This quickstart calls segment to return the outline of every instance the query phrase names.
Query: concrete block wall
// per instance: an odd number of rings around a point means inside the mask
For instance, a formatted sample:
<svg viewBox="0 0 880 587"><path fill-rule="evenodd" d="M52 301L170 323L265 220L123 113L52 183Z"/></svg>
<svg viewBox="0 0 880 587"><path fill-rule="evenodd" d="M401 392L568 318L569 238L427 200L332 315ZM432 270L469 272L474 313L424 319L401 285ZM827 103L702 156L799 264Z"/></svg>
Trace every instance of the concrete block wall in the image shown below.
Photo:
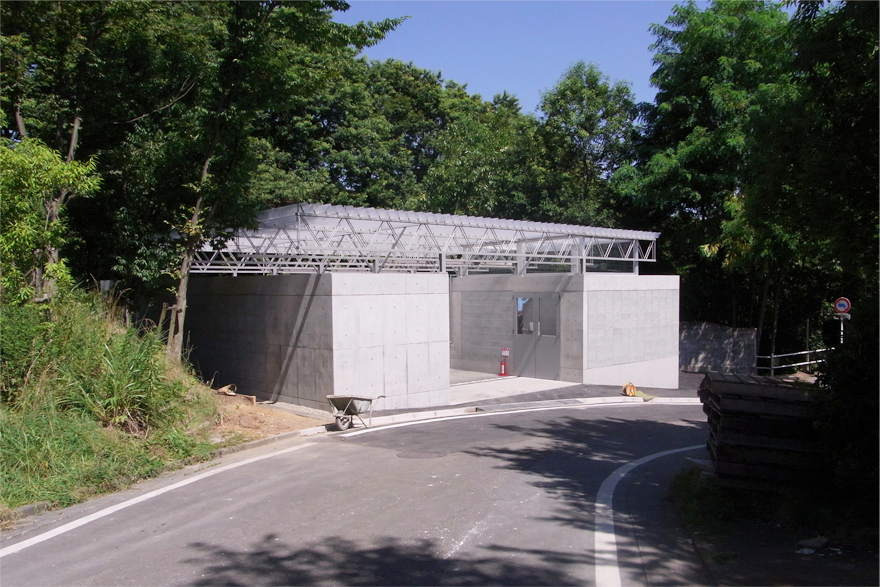
<svg viewBox="0 0 880 587"><path fill-rule="evenodd" d="M583 311L585 328L583 383L610 385L621 385L630 382L638 386L676 389L678 385L678 344L679 276L656 276L594 273L584 275L584 306Z"/></svg>
<svg viewBox="0 0 880 587"><path fill-rule="evenodd" d="M215 384L235 383L241 393L322 409L329 408L325 396L333 393L332 291L331 274L319 275L249 276L193 276L190 281L186 325L192 349L190 359L206 380L216 374Z"/></svg>
<svg viewBox="0 0 880 587"><path fill-rule="evenodd" d="M456 368L479 371L492 372L498 369L502 347L511 347L513 334L512 322L515 310L513 293L500 291L466 291L455 293L460 311L458 326L460 335L453 347Z"/></svg>
<svg viewBox="0 0 880 587"><path fill-rule="evenodd" d="M397 409L444 405L448 404L449 372L449 310L448 295L449 279L446 274L383 274L337 273L333 276L332 312L333 318L333 375L336 395L388 396L376 404L376 409Z"/></svg>
<svg viewBox="0 0 880 587"><path fill-rule="evenodd" d="M743 328L737 329L716 324L698 322L698 323L680 323L680 367L681 371L698 372L716 371L726 373L755 374L757 347L757 330L753 328Z"/></svg>
<svg viewBox="0 0 880 587"><path fill-rule="evenodd" d="M582 276L559 273L512 275L477 275L452 279L450 287L452 324L451 364L453 368L494 373L498 372L502 347L511 347L513 338L516 293L560 293L561 321L559 326L562 348L562 371L565 375L565 356L575 357L569 367L580 364L581 347L571 347L581 338L577 331L582 323L580 306L575 312L567 313L566 308L581 299Z"/></svg>
<svg viewBox="0 0 880 587"><path fill-rule="evenodd" d="M216 277L194 276L191 280L186 325L193 348L191 360L207 380L217 371L216 384L235 383L241 392L329 411L326 394L388 396L374 406L382 410L448 404L449 358L448 276L437 274L332 274L316 275Z"/></svg>

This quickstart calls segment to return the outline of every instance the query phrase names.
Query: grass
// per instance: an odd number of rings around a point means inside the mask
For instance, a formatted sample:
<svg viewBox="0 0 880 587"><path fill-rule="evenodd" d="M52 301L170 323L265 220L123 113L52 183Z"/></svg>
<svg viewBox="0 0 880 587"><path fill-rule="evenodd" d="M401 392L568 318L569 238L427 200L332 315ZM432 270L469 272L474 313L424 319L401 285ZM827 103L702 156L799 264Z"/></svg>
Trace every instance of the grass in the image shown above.
<svg viewBox="0 0 880 587"><path fill-rule="evenodd" d="M163 341L153 332L122 327L112 309L97 296L71 290L47 305L3 306L3 327L0 331L0 396L0 511L6 519L10 510L25 504L47 502L53 507L65 506L119 489L182 464L205 459L220 445L211 443L211 429L219 420L219 407L214 394L178 365L165 362Z"/></svg>
<svg viewBox="0 0 880 587"><path fill-rule="evenodd" d="M853 502L844 495L839 495L831 484L818 482L800 487L783 488L775 492L729 488L710 483L701 483L701 472L697 469L690 469L680 473L673 478L669 491L669 496L688 533L708 536L723 535L733 524L744 521L771 524L808 536L825 536L836 542L855 548L863 548L867 545L875 545L878 537L876 517L864 514L864 508L853 507Z"/></svg>
<svg viewBox="0 0 880 587"><path fill-rule="evenodd" d="M781 498L775 494L763 492L729 488L701 482L701 471L695 468L681 472L674 477L670 486L670 497L687 530L691 533L710 535L722 533L729 524L744 519L764 521L772 520L782 504Z"/></svg>

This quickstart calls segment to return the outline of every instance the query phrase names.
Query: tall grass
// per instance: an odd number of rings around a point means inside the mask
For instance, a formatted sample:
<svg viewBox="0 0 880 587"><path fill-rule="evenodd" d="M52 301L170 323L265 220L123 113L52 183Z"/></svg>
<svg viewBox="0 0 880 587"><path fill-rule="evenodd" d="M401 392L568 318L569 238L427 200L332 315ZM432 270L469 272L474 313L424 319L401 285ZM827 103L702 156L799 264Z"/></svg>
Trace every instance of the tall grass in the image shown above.
<svg viewBox="0 0 880 587"><path fill-rule="evenodd" d="M206 458L212 449L209 431L217 419L218 408L214 395L179 366L165 363L162 340L153 332L123 327L114 315L113 307L96 295L70 290L46 305L4 306L0 343L0 467L0 507L9 508L40 501L66 505L125 486L138 479L152 476L185 460Z"/></svg>

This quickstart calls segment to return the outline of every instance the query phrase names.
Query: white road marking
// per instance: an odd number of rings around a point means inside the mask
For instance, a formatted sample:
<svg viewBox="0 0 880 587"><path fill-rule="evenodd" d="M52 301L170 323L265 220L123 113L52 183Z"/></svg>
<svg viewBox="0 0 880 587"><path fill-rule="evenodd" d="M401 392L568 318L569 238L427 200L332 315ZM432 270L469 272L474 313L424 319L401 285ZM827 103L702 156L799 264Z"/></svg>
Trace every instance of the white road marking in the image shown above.
<svg viewBox="0 0 880 587"><path fill-rule="evenodd" d="M596 498L595 510L594 542L596 587L618 587L622 586L618 562L616 540L613 517L613 495L618 482L629 472L633 469L652 460L676 453L689 451L704 448L704 444L659 452L628 463L615 470L601 485Z"/></svg>
<svg viewBox="0 0 880 587"><path fill-rule="evenodd" d="M508 411L496 411L472 413L454 416L442 416L420 420L415 420L385 425L379 425L341 434L342 438L403 427L425 424L442 421L503 415L518 413L534 412L567 409L584 409L623 406L633 406L640 407L656 405L685 405L689 404L700 405L700 400L696 398L657 398L649 402L638 402L621 398L622 401L616 401L601 403L567 404L556 406L517 409L515 408Z"/></svg>
<svg viewBox="0 0 880 587"><path fill-rule="evenodd" d="M29 547L68 532L91 522L107 516L126 508L179 488L226 471L240 467L248 464L294 451L313 445L315 443L306 443L298 445L209 470L189 478L104 509L51 530L7 547L0 549L0 558L10 554L16 553Z"/></svg>

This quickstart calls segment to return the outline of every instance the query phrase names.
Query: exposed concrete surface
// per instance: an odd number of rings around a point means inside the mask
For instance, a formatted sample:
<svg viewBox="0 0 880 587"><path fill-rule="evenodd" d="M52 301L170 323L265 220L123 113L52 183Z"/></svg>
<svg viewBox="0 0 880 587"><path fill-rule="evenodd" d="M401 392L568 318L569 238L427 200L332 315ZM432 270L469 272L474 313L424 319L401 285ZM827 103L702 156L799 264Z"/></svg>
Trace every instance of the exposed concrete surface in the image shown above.
<svg viewBox="0 0 880 587"><path fill-rule="evenodd" d="M505 377L469 384L458 385L450 388L450 405L455 405L478 402L483 400L544 391L574 386L578 384L559 381L554 381L520 377Z"/></svg>

